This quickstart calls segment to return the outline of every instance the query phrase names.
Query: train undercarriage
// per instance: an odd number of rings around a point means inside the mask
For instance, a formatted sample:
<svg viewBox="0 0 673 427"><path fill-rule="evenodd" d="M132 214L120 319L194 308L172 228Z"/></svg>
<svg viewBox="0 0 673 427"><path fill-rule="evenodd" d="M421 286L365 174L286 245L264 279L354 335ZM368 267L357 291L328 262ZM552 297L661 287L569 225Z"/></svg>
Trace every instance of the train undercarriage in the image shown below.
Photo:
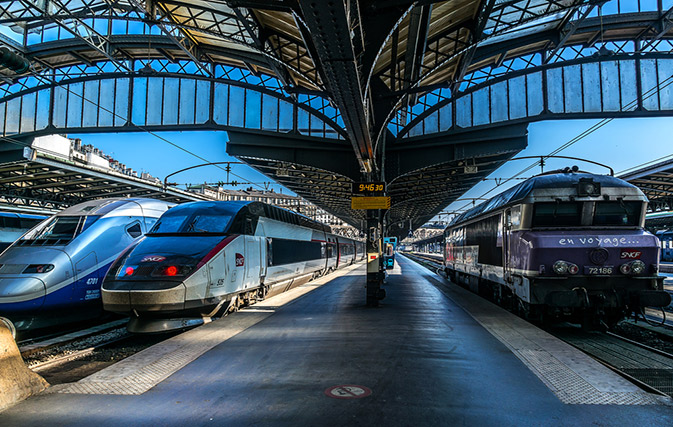
<svg viewBox="0 0 673 427"><path fill-rule="evenodd" d="M545 280L531 281L532 292L539 294L532 296L543 303L531 303L520 298L510 287L500 283L446 268L445 273L449 279L529 321L544 326L560 322L566 322L580 325L587 330L608 330L624 319L632 315L637 316L642 313L645 307L667 307L671 302L671 296L663 290L644 289L644 285L635 290L627 290L623 287L590 285L565 287L565 290L540 291L539 288L545 287ZM661 286L654 285L652 287L661 289Z"/></svg>

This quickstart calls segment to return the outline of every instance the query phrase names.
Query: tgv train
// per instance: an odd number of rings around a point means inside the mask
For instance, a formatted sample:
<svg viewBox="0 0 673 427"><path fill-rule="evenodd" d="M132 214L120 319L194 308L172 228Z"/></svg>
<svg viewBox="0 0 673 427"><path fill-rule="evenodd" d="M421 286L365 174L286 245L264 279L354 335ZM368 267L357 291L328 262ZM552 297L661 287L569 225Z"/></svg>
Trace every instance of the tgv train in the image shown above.
<svg viewBox="0 0 673 427"><path fill-rule="evenodd" d="M331 234L330 227L290 211L258 202L192 202L174 207L163 215L142 241L125 251L112 265L102 286L103 305L106 310L130 315L129 332L156 332L201 324L216 314L259 299L286 291L322 274L364 258L364 243Z"/></svg>
<svg viewBox="0 0 673 427"><path fill-rule="evenodd" d="M70 207L38 224L15 242L0 255L0 316L8 318L19 332L96 317L103 313L100 297L100 286L109 266L120 253L143 235L172 204L156 200L144 199L112 198L86 202Z"/></svg>
<svg viewBox="0 0 673 427"><path fill-rule="evenodd" d="M670 304L671 298L663 289L663 278L658 275L659 243L656 237L643 229L647 199L637 187L617 178L580 172L566 168L529 179L455 218L445 231L444 261L446 273L453 280L522 312L532 319L563 319L593 328L613 325L631 312L646 306L664 307Z"/></svg>

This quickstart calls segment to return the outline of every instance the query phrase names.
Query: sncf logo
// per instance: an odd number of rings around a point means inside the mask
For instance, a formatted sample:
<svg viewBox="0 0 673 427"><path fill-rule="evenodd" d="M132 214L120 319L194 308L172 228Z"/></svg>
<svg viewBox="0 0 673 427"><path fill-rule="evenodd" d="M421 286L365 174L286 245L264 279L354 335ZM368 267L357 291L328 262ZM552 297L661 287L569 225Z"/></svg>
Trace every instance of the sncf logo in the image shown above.
<svg viewBox="0 0 673 427"><path fill-rule="evenodd" d="M143 258L142 257L141 262L160 262L165 260L165 257L161 256L147 256Z"/></svg>
<svg viewBox="0 0 673 427"><path fill-rule="evenodd" d="M244 262L245 260L243 255L239 253L236 253L235 256L235 263L236 267L239 267L244 266Z"/></svg>
<svg viewBox="0 0 673 427"><path fill-rule="evenodd" d="M640 259L641 257L642 252L637 250L622 250L621 253L620 258L623 259Z"/></svg>

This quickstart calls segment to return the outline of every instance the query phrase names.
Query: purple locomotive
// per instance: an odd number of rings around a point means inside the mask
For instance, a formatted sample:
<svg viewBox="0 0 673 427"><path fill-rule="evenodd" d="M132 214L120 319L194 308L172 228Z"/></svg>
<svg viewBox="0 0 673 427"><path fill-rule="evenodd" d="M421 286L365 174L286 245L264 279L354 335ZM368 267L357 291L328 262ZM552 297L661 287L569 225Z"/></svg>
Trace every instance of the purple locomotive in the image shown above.
<svg viewBox="0 0 673 427"><path fill-rule="evenodd" d="M647 199L638 188L618 178L581 172L567 168L531 178L454 218L445 231L444 266L449 278L522 313L530 319L543 320L559 319L581 324L590 328L612 326L631 312L646 307L664 307L670 304L671 296L663 290L663 277L658 275L659 243L656 237L643 229Z"/></svg>

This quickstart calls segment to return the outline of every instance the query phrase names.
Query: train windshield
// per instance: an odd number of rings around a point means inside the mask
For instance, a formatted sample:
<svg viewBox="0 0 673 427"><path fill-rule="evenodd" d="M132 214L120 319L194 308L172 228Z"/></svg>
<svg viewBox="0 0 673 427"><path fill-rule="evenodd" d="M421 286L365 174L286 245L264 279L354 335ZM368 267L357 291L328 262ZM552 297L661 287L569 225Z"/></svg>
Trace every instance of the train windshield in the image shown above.
<svg viewBox="0 0 673 427"><path fill-rule="evenodd" d="M541 203L535 203L534 208L532 227L556 227L581 226L582 203L578 202L543 202Z"/></svg>
<svg viewBox="0 0 673 427"><path fill-rule="evenodd" d="M72 216L56 216L27 233L23 238L23 240L55 240L65 242L72 240L81 230L80 226L84 221L86 217ZM98 217L91 217L96 219Z"/></svg>
<svg viewBox="0 0 673 427"><path fill-rule="evenodd" d="M228 230L232 217L228 215L202 213L198 212L196 213L169 215L167 214L163 215L150 231L148 235L159 234L223 234Z"/></svg>
<svg viewBox="0 0 673 427"><path fill-rule="evenodd" d="M600 202L596 203L594 215L592 224L598 226L639 226L642 209L642 202L630 202L616 201L614 202Z"/></svg>

